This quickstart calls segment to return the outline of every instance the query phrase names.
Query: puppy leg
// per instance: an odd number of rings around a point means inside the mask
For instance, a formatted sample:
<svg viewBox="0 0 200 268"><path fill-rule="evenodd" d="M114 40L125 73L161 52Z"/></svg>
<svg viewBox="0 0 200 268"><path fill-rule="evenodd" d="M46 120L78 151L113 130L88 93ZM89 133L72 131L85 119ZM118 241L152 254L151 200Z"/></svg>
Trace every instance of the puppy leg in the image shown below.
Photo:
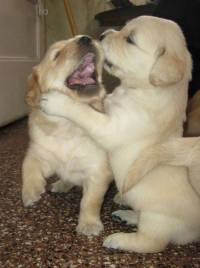
<svg viewBox="0 0 200 268"><path fill-rule="evenodd" d="M199 195L200 195L200 179L199 175L200 171L200 137L193 137L191 138L180 138L172 139L165 143L156 146L156 150L159 151L160 158L159 163L162 163L170 165L181 166L185 166L188 168L189 176L189 181L195 192Z"/></svg>
<svg viewBox="0 0 200 268"><path fill-rule="evenodd" d="M104 196L104 195L108 188L108 183L100 184L95 181L91 179L91 180L87 181L83 186L83 197L81 201L80 209L79 222L77 227L77 231L78 233L82 233L88 236L93 235L98 235L103 229L103 225L100 219L100 211Z"/></svg>
<svg viewBox="0 0 200 268"><path fill-rule="evenodd" d="M166 155L166 151L164 155L164 150L162 146L159 144L148 148L144 150L134 162L129 170L127 175L123 182L122 189L119 191L123 194L130 190L133 186L137 184L144 176L154 168L160 164L164 162L167 162L169 157L170 152L168 152L168 150Z"/></svg>
<svg viewBox="0 0 200 268"><path fill-rule="evenodd" d="M194 137L192 138L175 138L170 140L165 143L153 145L142 152L133 164L130 169L124 181L121 191L121 193L125 193L129 190L136 184L150 171L157 166L161 164L179 166L185 166L189 168L189 179L192 186L200 194L200 181L198 176L200 169L200 137Z"/></svg>
<svg viewBox="0 0 200 268"><path fill-rule="evenodd" d="M199 175L200 171L200 137L194 137L190 138L178 138L168 142L167 143L162 145L162 147L165 147L165 157L164 155L165 161L167 158L167 164L179 166L184 166L188 167L189 175L189 181L195 192L199 195L200 195L200 179Z"/></svg>
<svg viewBox="0 0 200 268"><path fill-rule="evenodd" d="M73 187L74 185L72 183L68 182L64 182L63 180L59 179L59 180L52 184L51 187L51 192L60 193L66 193L70 191Z"/></svg>
<svg viewBox="0 0 200 268"><path fill-rule="evenodd" d="M139 253L150 253L159 252L165 249L165 248L170 241L170 218L164 216L159 214L153 213L146 213L142 212L140 215L138 228L138 232L134 233L116 233L111 235L106 238L103 244L104 247L116 249L129 251L133 251Z"/></svg>
<svg viewBox="0 0 200 268"><path fill-rule="evenodd" d="M129 225L134 225L135 227L138 223L139 217L139 213L132 210L118 210L112 213L112 219L116 221L119 221L124 222Z"/></svg>
<svg viewBox="0 0 200 268"><path fill-rule="evenodd" d="M24 160L22 168L22 178L23 182L22 191L22 198L24 205L25 206L29 206L33 205L33 203L37 201L41 198L41 194L45 192L45 187L46 183L42 170L42 163L38 160L35 158L28 152Z"/></svg>

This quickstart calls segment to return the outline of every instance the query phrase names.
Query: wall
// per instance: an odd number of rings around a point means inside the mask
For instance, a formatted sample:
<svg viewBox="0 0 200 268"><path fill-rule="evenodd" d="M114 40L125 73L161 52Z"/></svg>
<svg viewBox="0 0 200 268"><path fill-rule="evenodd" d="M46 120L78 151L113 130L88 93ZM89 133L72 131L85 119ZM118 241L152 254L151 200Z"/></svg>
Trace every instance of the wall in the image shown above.
<svg viewBox="0 0 200 268"><path fill-rule="evenodd" d="M99 30L98 24L94 19L94 15L99 12L112 8L112 5L106 0L70 0L71 5L79 34L90 34L95 36ZM58 40L59 40L71 37L71 33L69 27L65 11L63 0L46 0L46 6L48 10L49 14L46 18L47 40L47 46Z"/></svg>
<svg viewBox="0 0 200 268"><path fill-rule="evenodd" d="M48 15L46 18L46 32L47 36L46 37L47 43L47 47L56 41L68 38L70 37L70 31L69 29L65 11L64 5L62 0L46 0L46 7L48 10Z"/></svg>

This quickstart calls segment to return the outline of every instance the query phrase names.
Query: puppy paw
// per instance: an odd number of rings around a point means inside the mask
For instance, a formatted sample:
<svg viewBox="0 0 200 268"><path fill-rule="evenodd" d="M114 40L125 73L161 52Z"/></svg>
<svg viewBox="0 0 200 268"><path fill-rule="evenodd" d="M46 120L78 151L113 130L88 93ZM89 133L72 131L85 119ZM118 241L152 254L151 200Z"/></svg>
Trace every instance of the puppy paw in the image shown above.
<svg viewBox="0 0 200 268"><path fill-rule="evenodd" d="M66 193L70 191L73 186L74 185L68 182L64 182L61 180L59 180L57 181L51 185L51 192L58 193Z"/></svg>
<svg viewBox="0 0 200 268"><path fill-rule="evenodd" d="M112 249L126 250L124 243L125 243L124 239L124 235L127 235L123 233L116 233L111 235L110 235L105 239L103 243L103 247L104 247Z"/></svg>
<svg viewBox="0 0 200 268"><path fill-rule="evenodd" d="M138 213L134 211L130 210L118 210L112 213L112 219L115 221L124 223L129 225L136 226L138 223Z"/></svg>
<svg viewBox="0 0 200 268"><path fill-rule="evenodd" d="M45 186L46 182L44 181L38 181L37 184L35 180L34 184L30 184L30 182L28 185L24 185L22 191L22 200L25 207L31 206L40 199L42 194L45 193Z"/></svg>
<svg viewBox="0 0 200 268"><path fill-rule="evenodd" d="M102 223L101 221L98 221L94 222L83 222L85 223L81 222L79 223L76 229L77 232L83 234L87 236L95 236L99 235L100 232L103 231L104 228Z"/></svg>
<svg viewBox="0 0 200 268"><path fill-rule="evenodd" d="M63 110L64 110L66 106L65 105L65 101L66 95L63 94L59 92L54 90L53 92L53 90L48 93L44 94L43 93L40 103L41 110L50 115L61 116L62 116Z"/></svg>

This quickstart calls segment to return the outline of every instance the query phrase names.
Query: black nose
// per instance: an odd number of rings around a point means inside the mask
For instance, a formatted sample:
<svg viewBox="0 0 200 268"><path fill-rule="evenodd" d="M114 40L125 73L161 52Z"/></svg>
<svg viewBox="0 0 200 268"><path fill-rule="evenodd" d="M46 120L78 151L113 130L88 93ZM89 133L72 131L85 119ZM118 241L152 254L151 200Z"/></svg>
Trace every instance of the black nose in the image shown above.
<svg viewBox="0 0 200 268"><path fill-rule="evenodd" d="M105 37L106 35L104 33L100 35L99 40L102 41Z"/></svg>
<svg viewBox="0 0 200 268"><path fill-rule="evenodd" d="M92 39L90 37L86 36L82 36L81 38L80 36L79 42L80 44L85 45L86 45L86 46L91 44L92 43Z"/></svg>

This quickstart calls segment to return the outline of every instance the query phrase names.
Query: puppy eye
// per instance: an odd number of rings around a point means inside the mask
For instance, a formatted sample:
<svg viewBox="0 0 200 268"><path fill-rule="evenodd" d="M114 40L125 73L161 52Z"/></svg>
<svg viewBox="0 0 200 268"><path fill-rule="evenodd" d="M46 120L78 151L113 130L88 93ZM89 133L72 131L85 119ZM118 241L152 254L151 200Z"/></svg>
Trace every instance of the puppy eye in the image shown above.
<svg viewBox="0 0 200 268"><path fill-rule="evenodd" d="M61 53L59 50L55 55L54 58L55 61L59 56Z"/></svg>
<svg viewBox="0 0 200 268"><path fill-rule="evenodd" d="M134 45L135 45L135 41L134 41L133 37L128 36L126 39L127 43Z"/></svg>

